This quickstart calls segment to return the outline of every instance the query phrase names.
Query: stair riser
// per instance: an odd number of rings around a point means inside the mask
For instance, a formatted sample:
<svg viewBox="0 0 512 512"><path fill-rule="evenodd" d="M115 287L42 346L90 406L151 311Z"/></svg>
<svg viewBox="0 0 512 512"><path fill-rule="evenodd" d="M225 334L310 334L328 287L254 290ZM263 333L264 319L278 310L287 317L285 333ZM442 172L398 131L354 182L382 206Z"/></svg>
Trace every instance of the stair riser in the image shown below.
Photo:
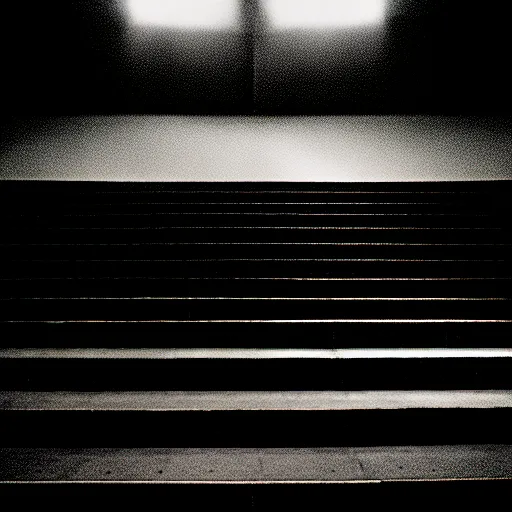
<svg viewBox="0 0 512 512"><path fill-rule="evenodd" d="M47 320L57 321L70 320L215 320L282 320L353 319L463 319L512 320L512 301L506 300L445 301L441 300L416 301L412 300L403 301L385 300L324 300L320 301L304 300L179 300L135 300L29 300L0 300L0 321Z"/></svg>
<svg viewBox="0 0 512 512"><path fill-rule="evenodd" d="M49 243L70 244L89 243L93 244L114 243L135 243L190 242L227 243L231 242L260 243L403 243L487 244L510 243L511 237L510 231L503 229L484 229L475 230L471 228L440 229L422 228L363 228L349 227L345 229L327 228L317 229L313 227L299 228L286 227L281 228L277 227L260 228L226 227L209 228L197 227L163 227L159 228L151 227L135 229L86 229L20 229L4 227L0 231L3 244Z"/></svg>
<svg viewBox="0 0 512 512"><path fill-rule="evenodd" d="M90 391L113 390L282 390L448 390L509 389L512 370L512 358L467 359L437 359L248 359L45 359L0 359L0 388L8 390L79 390Z"/></svg>
<svg viewBox="0 0 512 512"><path fill-rule="evenodd" d="M356 245L331 244L320 247L314 244L305 245L297 244L239 244L235 242L231 244L204 244L191 242L187 244L162 243L158 245L145 244L105 245L100 246L79 244L73 245L1 245L0 261L21 260L41 259L72 260L138 260L211 259L271 259L276 258L299 259L312 259L321 258L344 259L457 260L497 260L510 258L512 251L510 246L489 245L452 245L448 244L434 245Z"/></svg>
<svg viewBox="0 0 512 512"><path fill-rule="evenodd" d="M344 280L244 279L187 279L182 277L174 279L146 279L142 278L126 279L64 279L6 280L1 282L0 297L4 298L53 297L57 298L68 297L242 297L317 297L324 298L339 297L412 298L416 297L439 298L468 298L511 297L512 279L473 279L393 280L361 280L350 278Z"/></svg>
<svg viewBox="0 0 512 512"><path fill-rule="evenodd" d="M68 448L91 447L199 447L253 447L384 446L463 444L497 444L510 442L510 425L512 414L510 409L469 410L465 409L412 409L408 410L336 411L196 411L165 412L137 411L0 411L3 435L2 447L57 447Z"/></svg>

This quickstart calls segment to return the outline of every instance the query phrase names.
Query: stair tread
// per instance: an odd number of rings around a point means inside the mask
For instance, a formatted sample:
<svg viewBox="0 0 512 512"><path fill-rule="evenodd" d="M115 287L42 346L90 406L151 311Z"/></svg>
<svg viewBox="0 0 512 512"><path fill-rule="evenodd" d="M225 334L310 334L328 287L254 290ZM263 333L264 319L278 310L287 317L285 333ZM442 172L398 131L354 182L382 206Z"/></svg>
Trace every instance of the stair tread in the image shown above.
<svg viewBox="0 0 512 512"><path fill-rule="evenodd" d="M452 359L467 358L512 358L512 348L463 348L459 349L443 348L404 348L368 349L364 348L354 349L300 349L216 348L1 348L0 353L0 359L155 359L159 360L172 359L283 359L366 359L370 360L381 359L439 359L448 358Z"/></svg>
<svg viewBox="0 0 512 512"><path fill-rule="evenodd" d="M448 446L417 446L356 448L293 448L183 449L169 448L79 449L68 450L50 449L0 449L0 483L37 482L106 482L182 482L229 482L233 483L294 482L308 483L321 482L362 482L405 481L512 479L512 445L452 445Z"/></svg>
<svg viewBox="0 0 512 512"><path fill-rule="evenodd" d="M512 408L512 390L469 391L463 390L449 391L344 391L261 392L235 391L231 392L207 391L202 392L184 391L106 391L102 392L38 391L8 391L0 392L0 410L58 411L186 411L287 410L386 410L409 409L471 409Z"/></svg>

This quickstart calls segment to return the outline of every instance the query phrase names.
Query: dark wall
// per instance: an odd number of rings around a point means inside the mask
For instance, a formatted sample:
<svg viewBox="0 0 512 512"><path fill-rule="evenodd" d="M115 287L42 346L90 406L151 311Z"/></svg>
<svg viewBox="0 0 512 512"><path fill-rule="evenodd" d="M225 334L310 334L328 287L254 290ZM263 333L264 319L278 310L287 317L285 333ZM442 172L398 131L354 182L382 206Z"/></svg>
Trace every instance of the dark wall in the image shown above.
<svg viewBox="0 0 512 512"><path fill-rule="evenodd" d="M124 64L123 38L126 27L117 12L117 6L114 2L96 1L38 1L26 0L18 2L9 2L2 32L3 63L5 84L3 105L8 111L25 114L38 113L72 113L101 112L107 108L114 110L123 106L128 78Z"/></svg>
<svg viewBox="0 0 512 512"><path fill-rule="evenodd" d="M504 3L497 0L485 2L470 2L463 0L398 0L389 20L390 53L389 60L391 70L389 110L401 109L414 113L419 110L430 113L463 114L511 114L510 94L511 82L507 69L510 51L509 21Z"/></svg>
<svg viewBox="0 0 512 512"><path fill-rule="evenodd" d="M238 31L181 31L162 28L138 28L130 25L122 0L24 0L9 6L9 22L2 35L4 52L4 74L7 85L3 106L11 114L61 114L158 113L162 114L243 113L252 107L252 49L243 26Z"/></svg>
<svg viewBox="0 0 512 512"><path fill-rule="evenodd" d="M24 0L3 7L3 85L2 106L4 115L144 113L179 114L374 114L510 114L510 80L507 76L509 51L508 21L505 2L493 1L476 3L459 0L390 0L385 23L381 28L320 31L273 32L261 25L254 40L248 23L236 31L182 32L163 29L138 30L128 24L120 0ZM241 0L247 13L253 0Z"/></svg>
<svg viewBox="0 0 512 512"><path fill-rule="evenodd" d="M458 0L388 0L387 13L383 27L356 28L326 31L302 30L264 34L257 55L260 73L258 77L258 107L266 113L316 114L320 113L399 114L510 114L511 79L507 76L510 47L508 32L509 22L504 4L497 1L481 3Z"/></svg>

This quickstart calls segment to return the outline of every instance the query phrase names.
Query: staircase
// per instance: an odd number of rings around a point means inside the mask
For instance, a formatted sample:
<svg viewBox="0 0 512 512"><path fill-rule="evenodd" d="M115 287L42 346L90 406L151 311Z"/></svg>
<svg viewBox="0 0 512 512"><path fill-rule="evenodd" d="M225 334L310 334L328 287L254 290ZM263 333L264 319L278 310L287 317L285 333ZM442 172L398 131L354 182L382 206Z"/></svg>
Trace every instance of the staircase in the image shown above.
<svg viewBox="0 0 512 512"><path fill-rule="evenodd" d="M210 494L224 492L245 504L268 495L270 488L256 483L309 484L308 491L294 490L296 501L336 492L383 493L382 489L421 490L428 500L429 490L449 485L462 496L480 495L483 488L494 494L512 481L511 282L510 182L335 183L134 183L0 181L1 236L0 248L0 426L0 493L21 496L66 492L113 492L121 486L124 497L142 493L195 493L193 484L208 484Z"/></svg>

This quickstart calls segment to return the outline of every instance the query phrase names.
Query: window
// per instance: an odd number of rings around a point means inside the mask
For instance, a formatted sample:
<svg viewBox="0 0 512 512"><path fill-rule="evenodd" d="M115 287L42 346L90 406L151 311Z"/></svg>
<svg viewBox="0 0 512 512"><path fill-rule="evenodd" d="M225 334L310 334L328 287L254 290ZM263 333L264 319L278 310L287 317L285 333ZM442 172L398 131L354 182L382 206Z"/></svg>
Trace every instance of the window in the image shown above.
<svg viewBox="0 0 512 512"><path fill-rule="evenodd" d="M262 0L265 15L271 27L279 29L292 29L297 28L318 29L352 27L379 24L383 22L386 8L386 0Z"/></svg>
<svg viewBox="0 0 512 512"><path fill-rule="evenodd" d="M167 27L171 28L192 30L196 29L211 30L218 30L236 27L239 23L240 0L126 0L129 15L133 25L142 26Z"/></svg>

